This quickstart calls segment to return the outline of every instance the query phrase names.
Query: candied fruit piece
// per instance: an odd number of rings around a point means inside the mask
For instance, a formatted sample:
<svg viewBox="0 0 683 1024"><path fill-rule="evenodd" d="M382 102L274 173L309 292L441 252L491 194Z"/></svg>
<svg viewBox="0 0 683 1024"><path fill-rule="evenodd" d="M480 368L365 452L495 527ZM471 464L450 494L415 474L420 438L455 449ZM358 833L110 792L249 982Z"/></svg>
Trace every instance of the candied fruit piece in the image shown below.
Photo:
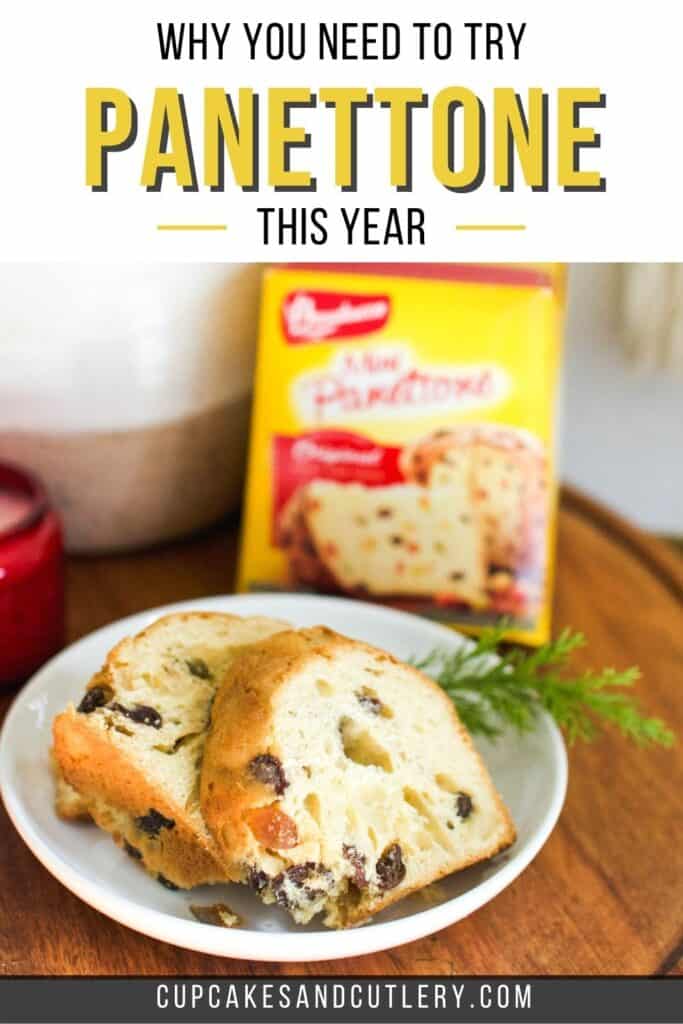
<svg viewBox="0 0 683 1024"><path fill-rule="evenodd" d="M288 849L297 845L299 841L297 827L292 818L282 811L275 805L254 808L248 812L246 817L247 823L257 841L267 848L276 849Z"/></svg>

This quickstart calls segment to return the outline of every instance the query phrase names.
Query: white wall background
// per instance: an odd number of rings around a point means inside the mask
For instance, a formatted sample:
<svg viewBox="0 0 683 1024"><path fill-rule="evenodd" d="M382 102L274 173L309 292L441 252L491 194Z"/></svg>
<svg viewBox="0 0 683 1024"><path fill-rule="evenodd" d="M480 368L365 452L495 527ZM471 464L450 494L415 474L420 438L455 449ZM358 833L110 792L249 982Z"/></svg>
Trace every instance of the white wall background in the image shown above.
<svg viewBox="0 0 683 1024"><path fill-rule="evenodd" d="M631 365L619 344L618 307L618 267L608 264L579 264L571 267L570 302L566 342L560 458L562 478L608 504L647 529L683 537L683 371L642 369Z"/></svg>

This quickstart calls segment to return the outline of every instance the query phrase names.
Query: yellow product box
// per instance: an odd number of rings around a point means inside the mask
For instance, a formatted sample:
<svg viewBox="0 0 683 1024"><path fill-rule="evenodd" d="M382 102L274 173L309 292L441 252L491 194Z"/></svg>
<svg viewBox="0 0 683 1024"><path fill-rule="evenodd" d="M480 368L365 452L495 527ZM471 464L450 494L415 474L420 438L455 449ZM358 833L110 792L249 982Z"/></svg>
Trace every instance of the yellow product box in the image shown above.
<svg viewBox="0 0 683 1024"><path fill-rule="evenodd" d="M559 265L383 265L274 266L265 273L238 587L245 591L306 590L382 602L473 632L506 618L510 638L532 644L544 643L549 633L557 490L554 461L554 424L564 302L564 269Z"/></svg>

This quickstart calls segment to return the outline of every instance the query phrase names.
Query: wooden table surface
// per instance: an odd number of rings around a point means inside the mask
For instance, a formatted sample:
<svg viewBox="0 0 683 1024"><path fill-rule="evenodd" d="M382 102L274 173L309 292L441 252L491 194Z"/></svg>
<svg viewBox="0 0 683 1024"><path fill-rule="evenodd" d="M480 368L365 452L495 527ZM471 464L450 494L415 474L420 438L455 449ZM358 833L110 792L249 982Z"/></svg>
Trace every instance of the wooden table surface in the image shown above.
<svg viewBox="0 0 683 1024"><path fill-rule="evenodd" d="M344 961L307 965L259 964L227 960L182 950L134 933L80 902L47 873L23 844L0 806L0 974L449 974L453 973L590 974L683 974L683 743L672 751L642 751L612 736L594 746L575 746L570 753L570 782L566 805L554 833L532 865L496 899L465 920L433 936L386 952ZM683 736L683 559L579 495L566 491L561 506L555 609L555 629L568 625L586 632L590 646L576 658L579 665L641 665L644 678L637 688L650 711L662 716ZM223 528L198 539L142 554L71 560L68 567L68 632L70 641L117 618L167 602L224 592L230 589L236 549L235 531ZM0 716L4 716L10 698L0 698Z"/></svg>

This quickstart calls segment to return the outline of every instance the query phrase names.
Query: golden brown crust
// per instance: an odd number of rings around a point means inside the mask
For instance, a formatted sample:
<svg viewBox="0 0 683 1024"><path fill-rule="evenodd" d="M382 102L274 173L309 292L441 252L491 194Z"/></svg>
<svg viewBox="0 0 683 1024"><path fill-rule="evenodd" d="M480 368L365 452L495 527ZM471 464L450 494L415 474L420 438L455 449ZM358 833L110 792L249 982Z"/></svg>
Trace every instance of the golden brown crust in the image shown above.
<svg viewBox="0 0 683 1024"><path fill-rule="evenodd" d="M144 775L125 755L71 708L57 716L53 724L54 751L59 768L65 780L79 792L95 822L111 833L120 846L126 841L143 855L144 866L154 874L160 874L178 886L186 888L226 879L210 836L201 836L188 821L184 808L175 806L162 791L155 789ZM154 810L175 823L173 829L162 828L156 837L149 837L135 825L135 819L149 814L150 810Z"/></svg>
<svg viewBox="0 0 683 1024"><path fill-rule="evenodd" d="M170 613L155 620L148 626L133 637L127 636L121 639L109 652L103 665L93 676L87 685L88 690L98 686L105 686L111 683L114 669L124 667L127 663L123 658L126 646L133 640L137 642L153 637L155 633L163 630L167 625L172 623L176 627L181 627L184 622L195 622L199 620L216 620L237 622L241 621L242 617L228 613L191 611Z"/></svg>
<svg viewBox="0 0 683 1024"><path fill-rule="evenodd" d="M464 424L439 429L411 444L404 447L399 458L400 469L407 478L423 484L427 484L434 462L454 448L463 448L476 443L497 448L508 453L515 452L531 456L538 461L539 466L546 464L543 451L539 443L533 441L530 435L525 435L516 429L497 424Z"/></svg>
<svg viewBox="0 0 683 1024"><path fill-rule="evenodd" d="M204 819L222 854L227 873L236 881L244 876L240 853L247 843L250 832L244 818L251 806L263 804L266 791L263 784L252 778L247 769L249 762L264 751L277 752L271 733L270 707L273 694L284 683L303 658L318 653L332 631L322 628L318 630L289 631L277 634L243 654L229 669L215 697L205 748L201 775L200 802Z"/></svg>
<svg viewBox="0 0 683 1024"><path fill-rule="evenodd" d="M275 695L311 657L329 658L342 649L361 649L389 664L402 664L390 654L366 644L346 638L323 626L276 634L247 651L230 668L214 702L201 775L201 809L208 827L221 851L227 873L233 880L244 880L245 865L242 860L242 851L248 848L250 837L246 817L250 808L272 802L272 790L252 778L247 767L253 758L265 752L279 754L272 730L272 711ZM389 890L377 897L362 900L347 912L345 925L356 924L437 878L431 877L409 889ZM401 665L436 693L463 742L486 776L486 770L451 701L435 682L415 669ZM503 826L500 842L487 855L492 857L515 841L514 825L498 793L494 791L494 798ZM463 864L462 868L483 858L477 856ZM447 868L439 877L452 872Z"/></svg>
<svg viewBox="0 0 683 1024"><path fill-rule="evenodd" d="M63 777L60 770L53 750L50 750L50 763L55 789L55 810L59 817L68 821L87 821L92 819L88 810L86 801Z"/></svg>

